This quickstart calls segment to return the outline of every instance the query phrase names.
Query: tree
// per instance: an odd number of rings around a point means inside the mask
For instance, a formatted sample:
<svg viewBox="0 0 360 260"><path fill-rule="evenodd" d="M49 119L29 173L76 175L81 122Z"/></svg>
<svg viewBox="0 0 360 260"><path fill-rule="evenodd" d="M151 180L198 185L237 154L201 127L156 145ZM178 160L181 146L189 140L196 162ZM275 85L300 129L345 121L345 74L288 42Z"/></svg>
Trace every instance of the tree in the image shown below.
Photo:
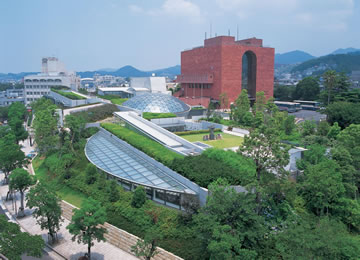
<svg viewBox="0 0 360 260"><path fill-rule="evenodd" d="M34 122L35 136L35 140L41 153L45 153L56 147L59 141L57 123L57 119L54 113L51 109L42 110L36 111Z"/></svg>
<svg viewBox="0 0 360 260"><path fill-rule="evenodd" d="M223 93L221 93L219 97L220 101L220 107L224 109L228 108L229 103L229 99L227 93L225 92Z"/></svg>
<svg viewBox="0 0 360 260"><path fill-rule="evenodd" d="M261 203L260 191L259 189L262 184L262 175L266 172L274 173L279 177L284 176L286 172L283 168L288 164L289 158L288 149L285 145L280 142L279 134L275 127L270 125L266 126L262 125L260 128L252 130L248 136L245 136L243 145L239 148L238 152L244 156L251 158L255 162L256 168L257 191L256 191L258 207L258 214L261 209L260 203Z"/></svg>
<svg viewBox="0 0 360 260"><path fill-rule="evenodd" d="M319 218L311 218L307 217L294 221L288 223L286 229L274 235L275 243L275 247L278 253L277 259L297 259L301 260L314 259L357 259L360 253L360 241L358 237L348 233L344 225L336 220L327 217Z"/></svg>
<svg viewBox="0 0 360 260"><path fill-rule="evenodd" d="M333 208L334 208L336 204L343 195L345 191L342 181L342 176L340 172L340 167L335 161L331 160L325 160L315 165L309 166L305 172L305 179L301 186L302 194L307 203L308 208L318 216L328 215Z"/></svg>
<svg viewBox="0 0 360 260"><path fill-rule="evenodd" d="M81 133L85 128L85 121L82 117L78 117L73 115L67 115L65 118L65 127L69 128L70 129L70 133L71 139L70 138L71 144L71 148L73 152L75 152L73 146L74 142L80 138Z"/></svg>
<svg viewBox="0 0 360 260"><path fill-rule="evenodd" d="M341 127L339 126L337 122L335 122L330 128L327 136L329 137L327 138L334 139L336 140L338 135L339 135L340 131L341 131Z"/></svg>
<svg viewBox="0 0 360 260"><path fill-rule="evenodd" d="M107 187L107 191L110 203L111 202L115 202L119 200L120 199L120 195L119 186L115 180L111 180L109 185L105 186Z"/></svg>
<svg viewBox="0 0 360 260"><path fill-rule="evenodd" d="M133 195L131 205L136 208L140 208L145 204L146 200L146 192L144 187L140 186L138 186L135 190Z"/></svg>
<svg viewBox="0 0 360 260"><path fill-rule="evenodd" d="M32 187L27 195L27 205L30 209L35 208L33 212L33 216L37 219L37 222L40 226L42 230L46 229L51 238L52 243L56 240L56 234L60 228L61 222L61 213L60 200L55 192L52 188L45 184L39 182L36 186Z"/></svg>
<svg viewBox="0 0 360 260"><path fill-rule="evenodd" d="M213 114L215 110L215 105L214 103L210 101L208 105L208 107L206 113L207 120L211 119L210 118Z"/></svg>
<svg viewBox="0 0 360 260"><path fill-rule="evenodd" d="M334 102L329 105L326 108L324 112L327 116L327 121L328 121L330 125L332 125L336 122L337 122L339 126L343 129L347 127L351 124L360 124L360 104L347 102Z"/></svg>
<svg viewBox="0 0 360 260"><path fill-rule="evenodd" d="M14 135L11 131L4 136L5 137L0 138L0 170L4 171L5 177L5 183L9 182L8 181L8 177L11 171L18 167L20 167L26 163L25 159L25 155L18 144L16 144L16 140Z"/></svg>
<svg viewBox="0 0 360 260"><path fill-rule="evenodd" d="M9 119L9 124L14 134L15 134L17 144L20 141L24 140L28 137L28 133L25 129L23 123L24 125L24 121L21 119L16 117Z"/></svg>
<svg viewBox="0 0 360 260"><path fill-rule="evenodd" d="M242 89L241 93L237 99L235 101L233 112L233 118L236 122L243 123L244 117L247 112L249 112L250 108L250 102L248 97L248 93L246 89Z"/></svg>
<svg viewBox="0 0 360 260"><path fill-rule="evenodd" d="M353 166L354 166L356 170L360 170L360 124L353 124L348 127L342 131L340 133L338 136L338 140L339 144L343 146L350 154L353 161Z"/></svg>
<svg viewBox="0 0 360 260"><path fill-rule="evenodd" d="M147 260L149 260L157 254L158 254L157 247L158 241L163 238L162 232L159 225L159 213L158 209L153 209L146 212L150 217L150 226L147 230L145 235L144 240L139 239L135 245L131 247L131 251L134 252L137 257L143 257Z"/></svg>
<svg viewBox="0 0 360 260"><path fill-rule="evenodd" d="M28 188L36 183L34 176L31 176L27 171L22 168L18 168L14 170L10 176L10 181L9 186L10 190L17 190L20 192L21 198L21 205L19 209L18 216L19 217L21 217L25 215L24 210L24 193Z"/></svg>
<svg viewBox="0 0 360 260"><path fill-rule="evenodd" d="M292 100L293 87L291 87L283 85L275 85L274 88L274 96L276 100L283 101L292 101L293 99Z"/></svg>
<svg viewBox="0 0 360 260"><path fill-rule="evenodd" d="M88 256L91 260L91 248L94 244L94 240L101 241L106 241L104 235L107 231L104 227L98 226L104 224L106 220L106 213L105 208L102 207L99 202L89 197L89 199L85 201L80 209L75 209L72 218L71 223L66 227L73 236L72 239L73 241L77 240L78 244L79 243L87 244L88 248Z"/></svg>
<svg viewBox="0 0 360 260"><path fill-rule="evenodd" d="M87 166L85 171L86 175L86 183L89 184L94 184L98 178L99 172L98 174L96 166L90 163Z"/></svg>
<svg viewBox="0 0 360 260"><path fill-rule="evenodd" d="M265 93L262 91L256 93L256 99L255 103L253 107L253 113L255 114L259 112L264 114L265 110L266 110L266 106L267 102L266 100Z"/></svg>
<svg viewBox="0 0 360 260"><path fill-rule="evenodd" d="M317 130L317 134L323 136L328 136L328 134L330 130L330 126L327 121L323 121L325 120L318 122Z"/></svg>
<svg viewBox="0 0 360 260"><path fill-rule="evenodd" d="M296 127L295 122L295 116L291 116L287 115L285 120L284 121L283 128L284 126L284 131L286 135L290 135Z"/></svg>
<svg viewBox="0 0 360 260"><path fill-rule="evenodd" d="M324 80L324 84L327 92L327 105L329 105L330 104L332 92L336 85L337 77L336 71L332 70L328 70L330 71L326 71L323 75Z"/></svg>
<svg viewBox="0 0 360 260"><path fill-rule="evenodd" d="M14 102L9 106L8 115L8 116L10 120L14 118L18 118L22 120L22 122L25 118L26 113L27 113L25 105L20 102Z"/></svg>
<svg viewBox="0 0 360 260"><path fill-rule="evenodd" d="M293 100L306 100L310 101L315 100L318 98L320 91L320 87L317 79L313 77L306 77L297 84L292 96Z"/></svg>
<svg viewBox="0 0 360 260"><path fill-rule="evenodd" d="M256 209L255 196L251 193L237 192L228 186L227 182L220 179L209 186L209 195L206 205L200 209L198 214L194 216L195 229L205 248L203 259L257 259L257 249L261 248L261 242L266 231L262 217L257 215L255 209Z"/></svg>
<svg viewBox="0 0 360 260"><path fill-rule="evenodd" d="M40 258L43 252L42 250L45 245L44 241L40 235L31 235L26 232L21 232L20 228L17 224L7 221L5 215L0 214L0 253L5 256L9 259L14 260L22 260L21 256L24 254L31 256Z"/></svg>

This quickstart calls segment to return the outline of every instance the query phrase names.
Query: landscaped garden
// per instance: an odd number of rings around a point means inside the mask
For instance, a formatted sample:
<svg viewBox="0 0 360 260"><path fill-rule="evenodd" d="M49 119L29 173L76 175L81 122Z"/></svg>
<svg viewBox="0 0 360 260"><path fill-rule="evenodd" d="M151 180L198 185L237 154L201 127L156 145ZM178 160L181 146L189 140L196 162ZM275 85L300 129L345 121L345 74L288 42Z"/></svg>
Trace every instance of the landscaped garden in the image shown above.
<svg viewBox="0 0 360 260"><path fill-rule="evenodd" d="M224 149L222 148L239 147L243 142L243 138L238 136L233 135L221 132L222 131L218 131L214 132L214 133L216 137L219 133L221 135L221 139L215 140L208 140L204 141L203 137L210 134L206 133L202 133L185 135L181 135L181 137L191 142L194 142L199 141L206 144L216 148L219 148Z"/></svg>
<svg viewBox="0 0 360 260"><path fill-rule="evenodd" d="M147 120L163 118L172 118L176 117L176 114L172 113L155 113L147 112L143 112L142 117L143 115L143 118L147 119Z"/></svg>
<svg viewBox="0 0 360 260"><path fill-rule="evenodd" d="M72 100L83 100L87 98L85 97L84 97L73 92L67 92L53 88L50 90L52 91L63 96Z"/></svg>
<svg viewBox="0 0 360 260"><path fill-rule="evenodd" d="M122 104L129 99L126 98L121 98L120 96L114 95L107 95L101 96L99 95L98 97L108 100L109 100L114 104L118 105L122 105Z"/></svg>

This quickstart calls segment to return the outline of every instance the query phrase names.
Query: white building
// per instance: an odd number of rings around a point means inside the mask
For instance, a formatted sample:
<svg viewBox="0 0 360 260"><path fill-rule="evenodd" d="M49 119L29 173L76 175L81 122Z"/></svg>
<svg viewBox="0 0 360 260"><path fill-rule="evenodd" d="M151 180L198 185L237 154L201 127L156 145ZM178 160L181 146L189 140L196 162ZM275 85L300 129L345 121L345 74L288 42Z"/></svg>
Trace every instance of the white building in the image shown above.
<svg viewBox="0 0 360 260"><path fill-rule="evenodd" d="M118 95L123 98L129 98L140 95L144 93L156 93L171 94L171 92L167 90L166 81L165 77L135 77L130 79L130 87L98 87L98 95Z"/></svg>
<svg viewBox="0 0 360 260"><path fill-rule="evenodd" d="M159 93L169 94L169 92L166 87L166 78L164 77L133 77L135 78L130 78L130 87L136 90L136 94L141 94L142 92Z"/></svg>
<svg viewBox="0 0 360 260"><path fill-rule="evenodd" d="M29 104L45 95L48 95L52 86L64 86L76 91L80 85L80 78L76 76L76 73L74 72L67 71L64 64L54 57L48 57L42 59L42 72L36 75L29 75L24 78L25 96L25 104Z"/></svg>

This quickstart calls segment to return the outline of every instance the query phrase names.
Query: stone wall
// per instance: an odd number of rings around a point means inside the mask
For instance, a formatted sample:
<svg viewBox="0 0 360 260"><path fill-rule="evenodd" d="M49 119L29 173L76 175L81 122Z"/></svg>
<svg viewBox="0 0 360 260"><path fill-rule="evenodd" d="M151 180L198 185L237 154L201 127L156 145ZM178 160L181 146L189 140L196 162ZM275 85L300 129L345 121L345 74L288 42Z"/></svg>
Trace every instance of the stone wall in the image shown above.
<svg viewBox="0 0 360 260"><path fill-rule="evenodd" d="M131 247L136 244L136 243L139 238L106 222L104 225L108 232L105 236L107 242L123 250L128 253L133 254L131 251ZM161 248L157 248L159 253L151 259L158 260L183 260L183 259ZM73 209L76 209L76 207L64 201L61 201L62 216L66 219L71 221L72 213Z"/></svg>

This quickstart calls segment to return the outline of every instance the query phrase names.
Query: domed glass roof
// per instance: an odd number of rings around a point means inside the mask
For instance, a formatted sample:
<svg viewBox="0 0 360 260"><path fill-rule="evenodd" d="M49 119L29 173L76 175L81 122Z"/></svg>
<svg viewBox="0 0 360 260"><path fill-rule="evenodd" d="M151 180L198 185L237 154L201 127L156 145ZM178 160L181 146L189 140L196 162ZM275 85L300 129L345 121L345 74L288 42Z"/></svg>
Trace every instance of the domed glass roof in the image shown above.
<svg viewBox="0 0 360 260"><path fill-rule="evenodd" d="M139 95L132 98L123 103L122 105L128 107L144 112L161 113L180 113L185 112L190 110L190 107L180 100L170 95L159 93L145 93L140 95Z"/></svg>

